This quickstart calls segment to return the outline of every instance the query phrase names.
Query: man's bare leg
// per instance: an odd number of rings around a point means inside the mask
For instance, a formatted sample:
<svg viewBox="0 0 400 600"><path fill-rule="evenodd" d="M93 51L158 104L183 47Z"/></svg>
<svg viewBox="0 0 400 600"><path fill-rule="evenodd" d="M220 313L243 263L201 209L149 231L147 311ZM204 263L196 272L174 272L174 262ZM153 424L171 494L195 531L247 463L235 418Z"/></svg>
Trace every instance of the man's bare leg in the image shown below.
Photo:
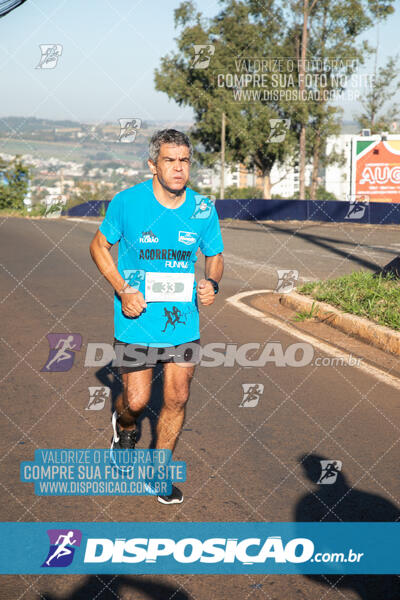
<svg viewBox="0 0 400 600"><path fill-rule="evenodd" d="M157 425L157 436L156 449L169 449L173 451L176 445L178 437L181 431L185 415L185 408L189 397L190 385L195 369L195 365L189 366L181 366L177 363L171 362L163 365L164 373L164 399Z"/></svg>
<svg viewBox="0 0 400 600"><path fill-rule="evenodd" d="M123 392L117 398L115 405L118 417L118 424L121 429L131 430L135 429L137 420L141 413L148 403L151 395L151 391L153 371L152 367L138 371L133 371L122 375L123 385Z"/></svg>

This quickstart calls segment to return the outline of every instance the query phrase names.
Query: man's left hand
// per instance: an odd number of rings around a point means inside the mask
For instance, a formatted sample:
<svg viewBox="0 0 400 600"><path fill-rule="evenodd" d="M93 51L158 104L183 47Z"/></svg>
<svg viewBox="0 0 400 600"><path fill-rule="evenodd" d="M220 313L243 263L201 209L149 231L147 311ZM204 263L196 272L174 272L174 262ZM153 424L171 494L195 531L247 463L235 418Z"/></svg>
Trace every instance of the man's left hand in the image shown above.
<svg viewBox="0 0 400 600"><path fill-rule="evenodd" d="M205 279L201 279L198 283L197 288L197 294L198 300L202 306L206 306L210 305L215 301L215 297L214 288L211 282Z"/></svg>

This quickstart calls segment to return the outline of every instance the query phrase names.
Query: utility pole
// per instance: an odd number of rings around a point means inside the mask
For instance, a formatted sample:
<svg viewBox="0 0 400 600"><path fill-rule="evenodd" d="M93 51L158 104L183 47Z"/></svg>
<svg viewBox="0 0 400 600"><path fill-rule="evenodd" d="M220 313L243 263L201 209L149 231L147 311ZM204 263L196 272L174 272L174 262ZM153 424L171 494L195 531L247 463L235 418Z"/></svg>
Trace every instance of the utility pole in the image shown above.
<svg viewBox="0 0 400 600"><path fill-rule="evenodd" d="M225 159L225 133L226 125L225 112L222 112L221 135L221 166L220 189L220 199L223 200L225 195L224 182Z"/></svg>
<svg viewBox="0 0 400 600"><path fill-rule="evenodd" d="M302 32L301 55L299 69L299 83L301 110L301 124L299 144L299 198L303 200L305 197L305 181L306 159L306 134L307 116L308 108L303 97L305 90L306 61L308 42L308 21L312 10L318 0L312 0L311 6L309 4L309 0L303 0L303 19Z"/></svg>
<svg viewBox="0 0 400 600"><path fill-rule="evenodd" d="M303 201L305 198L305 176L306 154L306 111L303 96L305 89L305 66L308 38L308 0L304 0L303 5L303 22L302 35L301 54L299 74L299 87L301 98L300 102L302 103L302 113L299 146L299 198Z"/></svg>

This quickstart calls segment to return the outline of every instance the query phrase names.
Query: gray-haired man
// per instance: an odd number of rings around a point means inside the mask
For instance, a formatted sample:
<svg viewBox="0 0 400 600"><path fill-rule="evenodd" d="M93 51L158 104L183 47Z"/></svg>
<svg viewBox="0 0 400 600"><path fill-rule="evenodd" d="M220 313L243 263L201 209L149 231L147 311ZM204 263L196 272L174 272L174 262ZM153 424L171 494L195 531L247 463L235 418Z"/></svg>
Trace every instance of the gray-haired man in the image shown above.
<svg viewBox="0 0 400 600"><path fill-rule="evenodd" d="M185 355L185 350L200 342L198 302L205 307L213 303L223 271L223 245L217 213L212 202L186 187L189 177L192 149L189 139L184 133L168 128L154 134L150 143L148 165L154 178L116 194L110 204L105 217L90 246L91 254L99 269L115 290L114 307L115 346L123 349L125 359L135 358L131 366L123 366L119 369L123 382L123 394L117 399L112 421L114 430L112 448L134 448L136 439L136 421L149 401L154 367L157 362L163 363L164 373L163 405L158 419L156 448L174 449L184 421L185 410L195 366ZM205 256L205 275L196 285L194 271L198 248ZM166 504L183 502L183 493L174 486L170 496L158 496L159 501ZM111 256L110 247L119 241L118 269ZM145 357L142 361L136 359L140 356Z"/></svg>

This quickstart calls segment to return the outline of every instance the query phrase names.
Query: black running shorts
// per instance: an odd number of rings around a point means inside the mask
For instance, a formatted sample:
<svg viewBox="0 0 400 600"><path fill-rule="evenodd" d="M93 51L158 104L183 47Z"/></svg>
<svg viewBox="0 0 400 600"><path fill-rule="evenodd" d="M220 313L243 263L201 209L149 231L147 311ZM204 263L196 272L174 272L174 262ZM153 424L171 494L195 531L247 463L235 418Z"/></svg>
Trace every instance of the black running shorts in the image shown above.
<svg viewBox="0 0 400 600"><path fill-rule="evenodd" d="M115 338L113 346L116 356L112 364L117 370L120 375L131 372L155 367L159 363L165 363L174 362L179 364L198 363L200 355L200 339L169 347L152 347L136 344L132 344L120 341Z"/></svg>

